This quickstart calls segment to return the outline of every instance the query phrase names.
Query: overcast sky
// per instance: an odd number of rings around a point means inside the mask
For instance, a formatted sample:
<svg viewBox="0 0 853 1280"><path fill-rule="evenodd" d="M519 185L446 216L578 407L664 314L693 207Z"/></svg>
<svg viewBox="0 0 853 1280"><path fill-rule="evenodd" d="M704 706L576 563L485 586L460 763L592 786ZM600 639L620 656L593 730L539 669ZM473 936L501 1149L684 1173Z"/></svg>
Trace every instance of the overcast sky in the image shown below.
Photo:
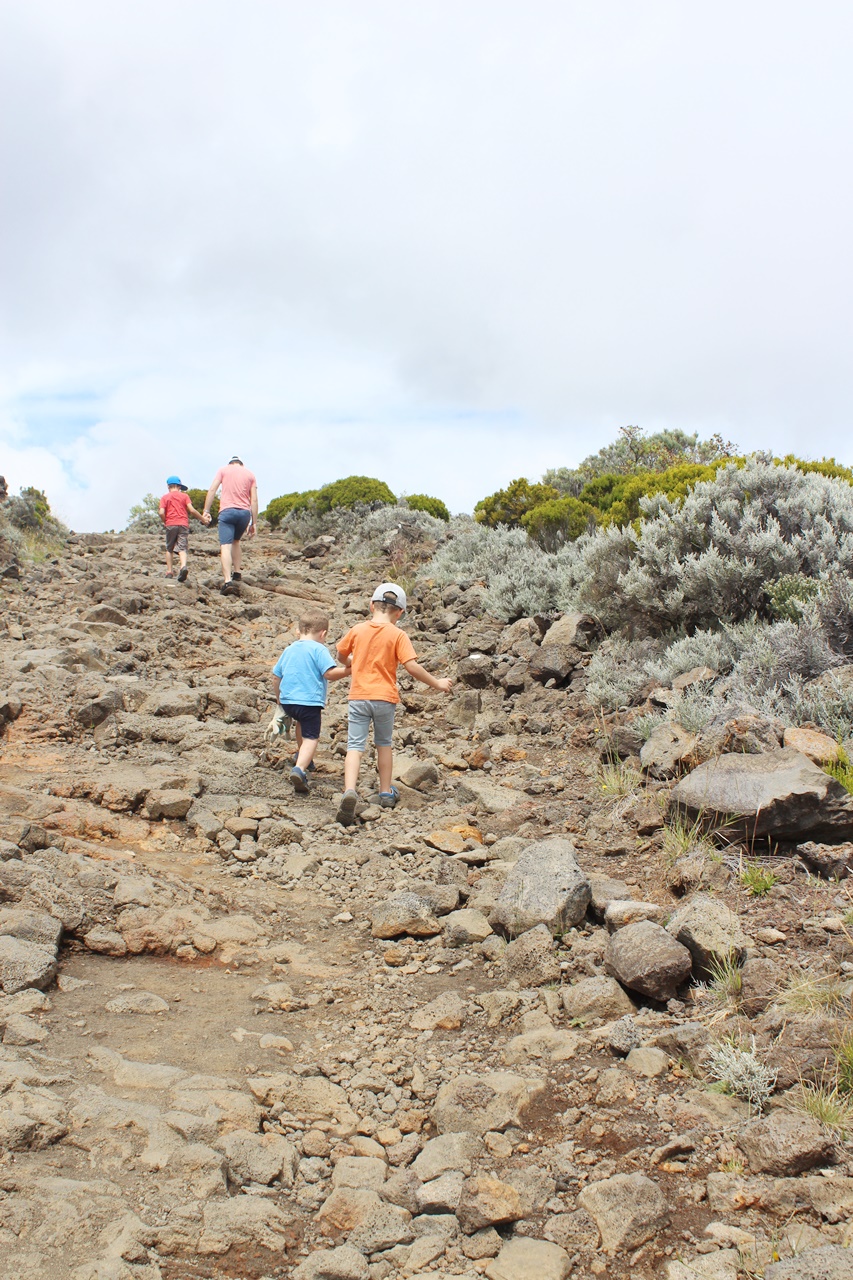
<svg viewBox="0 0 853 1280"><path fill-rule="evenodd" d="M429 0L102 0L0 0L0 468L11 484L44 487L56 511L78 530L122 527L130 505L174 473L203 488L234 450L258 475L261 501L353 473L380 476L397 492L430 492L459 512L520 474L537 479L548 466L573 465L629 424L722 433L742 446L853 460L851 405L853 6L840 0L770 0L685 4L683 0Z"/></svg>

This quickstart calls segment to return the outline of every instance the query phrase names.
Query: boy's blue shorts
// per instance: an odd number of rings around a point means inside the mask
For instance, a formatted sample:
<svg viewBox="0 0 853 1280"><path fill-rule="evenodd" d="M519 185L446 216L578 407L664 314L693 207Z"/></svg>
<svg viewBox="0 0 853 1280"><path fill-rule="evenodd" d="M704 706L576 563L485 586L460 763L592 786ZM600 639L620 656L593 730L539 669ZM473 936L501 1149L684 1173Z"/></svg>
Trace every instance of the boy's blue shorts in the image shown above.
<svg viewBox="0 0 853 1280"><path fill-rule="evenodd" d="M227 545L240 540L248 528L251 521L251 512L245 509L233 508L220 510L218 521L219 545Z"/></svg>
<svg viewBox="0 0 853 1280"><path fill-rule="evenodd" d="M299 724L303 738L316 740L320 738L322 708L318 706L310 706L299 704L283 704L282 706L285 713Z"/></svg>

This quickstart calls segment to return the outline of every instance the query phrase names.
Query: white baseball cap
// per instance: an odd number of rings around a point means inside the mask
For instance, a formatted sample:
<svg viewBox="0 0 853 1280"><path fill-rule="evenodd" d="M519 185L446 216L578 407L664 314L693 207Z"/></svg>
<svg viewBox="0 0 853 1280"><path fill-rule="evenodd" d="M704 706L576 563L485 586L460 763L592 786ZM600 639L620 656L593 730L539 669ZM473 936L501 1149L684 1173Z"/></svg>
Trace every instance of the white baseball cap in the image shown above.
<svg viewBox="0 0 853 1280"><path fill-rule="evenodd" d="M372 602L387 602L402 610L406 610L407 602L406 593L400 586L392 582L388 582L378 585L371 598Z"/></svg>

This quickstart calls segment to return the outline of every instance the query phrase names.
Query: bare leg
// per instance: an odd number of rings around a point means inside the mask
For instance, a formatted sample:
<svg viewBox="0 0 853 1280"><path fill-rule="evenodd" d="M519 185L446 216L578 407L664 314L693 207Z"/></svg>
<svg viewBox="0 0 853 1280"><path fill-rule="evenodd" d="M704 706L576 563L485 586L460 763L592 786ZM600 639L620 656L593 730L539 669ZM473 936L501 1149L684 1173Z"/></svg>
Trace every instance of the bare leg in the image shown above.
<svg viewBox="0 0 853 1280"><path fill-rule="evenodd" d="M379 777L379 788L381 793L390 793L392 785L393 757L393 748L389 746L380 746L376 748Z"/></svg>
<svg viewBox="0 0 853 1280"><path fill-rule="evenodd" d="M363 753L357 750L349 749L346 754L345 760L344 781L345 790L355 790L357 783Z"/></svg>
<svg viewBox="0 0 853 1280"><path fill-rule="evenodd" d="M223 544L220 548L220 553L224 580L226 583L230 581L232 576L232 544Z"/></svg>
<svg viewBox="0 0 853 1280"><path fill-rule="evenodd" d="M187 567L187 553L184 551L178 551L180 566L183 569Z"/></svg>
<svg viewBox="0 0 853 1280"><path fill-rule="evenodd" d="M232 550L231 548L233 572L241 572L242 552L241 541L237 540L232 545Z"/></svg>
<svg viewBox="0 0 853 1280"><path fill-rule="evenodd" d="M297 766L305 771L312 762L317 749L318 743L318 739L302 739L300 742L301 734L297 731L297 743L298 747Z"/></svg>
<svg viewBox="0 0 853 1280"><path fill-rule="evenodd" d="M173 571L173 553L167 550L166 553L167 573L171 574Z"/></svg>

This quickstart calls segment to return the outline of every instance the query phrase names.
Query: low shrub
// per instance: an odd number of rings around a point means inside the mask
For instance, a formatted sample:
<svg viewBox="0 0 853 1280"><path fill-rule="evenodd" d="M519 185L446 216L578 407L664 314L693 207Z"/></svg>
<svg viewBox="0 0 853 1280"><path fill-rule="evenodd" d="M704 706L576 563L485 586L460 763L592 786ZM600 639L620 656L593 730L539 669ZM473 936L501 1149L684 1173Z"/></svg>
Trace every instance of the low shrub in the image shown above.
<svg viewBox="0 0 853 1280"><path fill-rule="evenodd" d="M760 1113L772 1094L776 1081L776 1074L760 1056L753 1038L748 1048L728 1041L721 1044L711 1053L708 1065L708 1073L723 1089L747 1102L751 1108Z"/></svg>
<svg viewBox="0 0 853 1280"><path fill-rule="evenodd" d="M544 503L560 498L559 490L550 485L539 483L533 483L522 477L511 482L506 489L500 490L477 502L474 511L474 518L476 522L492 528L502 525L510 529L521 527L523 516Z"/></svg>
<svg viewBox="0 0 853 1280"><path fill-rule="evenodd" d="M422 511L446 523L450 521L450 513L445 503L440 499L423 494L405 495L404 503L411 510Z"/></svg>
<svg viewBox="0 0 853 1280"><path fill-rule="evenodd" d="M322 513L338 508L352 508L358 505L396 504L396 497L385 483L377 479L364 476L350 476L320 487L313 496L310 504Z"/></svg>
<svg viewBox="0 0 853 1280"><path fill-rule="evenodd" d="M159 516L159 499L154 493L147 493L139 503L131 507L125 529L132 532L141 533L152 533L162 529L162 523Z"/></svg>
<svg viewBox="0 0 853 1280"><path fill-rule="evenodd" d="M555 560L529 541L524 530L501 527L495 529L463 518L451 522L449 536L430 561L427 572L439 584L482 581L486 585L485 599L486 609L496 618L506 621L553 608L556 589Z"/></svg>
<svg viewBox="0 0 853 1280"><path fill-rule="evenodd" d="M264 511L260 512L260 516L268 521L272 529L277 529L281 523L291 512L310 508L319 491L313 490L302 492L294 492L280 496L270 501Z"/></svg>
<svg viewBox="0 0 853 1280"><path fill-rule="evenodd" d="M198 488L188 488L188 494L194 508L200 512L203 511L207 495L207 490ZM220 506L220 498L215 496L211 505L210 512L213 524L218 520Z"/></svg>
<svg viewBox="0 0 853 1280"><path fill-rule="evenodd" d="M787 574L765 586L765 592L768 598L771 614L776 620L799 622L803 617L809 603L819 595L821 588L820 582L803 574Z"/></svg>
<svg viewBox="0 0 853 1280"><path fill-rule="evenodd" d="M725 465L712 481L700 481L680 504L660 495L640 500L645 517L639 529L610 527L572 544L572 555L561 562L560 607L585 609L598 615L605 625L653 635L679 628L687 632L771 614L765 585L791 573L816 578L831 572L849 575L853 569L853 487L845 481L781 466L755 456L742 466Z"/></svg>
<svg viewBox="0 0 853 1280"><path fill-rule="evenodd" d="M555 552L567 542L574 541L582 535L594 531L600 520L599 512L591 505L574 497L568 496L541 503L521 516L521 524L533 541L546 551Z"/></svg>

